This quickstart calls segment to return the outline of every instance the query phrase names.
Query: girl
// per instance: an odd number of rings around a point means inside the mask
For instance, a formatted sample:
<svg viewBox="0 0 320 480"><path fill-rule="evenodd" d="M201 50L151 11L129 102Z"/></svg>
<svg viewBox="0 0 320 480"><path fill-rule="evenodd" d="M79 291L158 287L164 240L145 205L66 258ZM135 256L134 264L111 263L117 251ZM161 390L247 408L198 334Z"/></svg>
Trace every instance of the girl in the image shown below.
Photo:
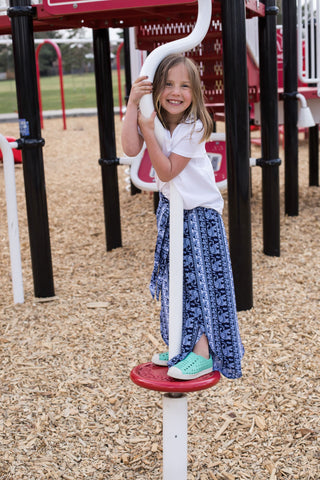
<svg viewBox="0 0 320 480"><path fill-rule="evenodd" d="M187 380L197 378L214 370L218 370L229 379L241 377L241 359L244 353L239 333L232 273L228 247L222 218L223 200L216 185L212 166L205 149L205 143L212 131L212 120L205 107L198 68L190 59L179 54L171 54L158 65L153 84L145 77L139 77L132 85L122 132L123 151L130 156L138 155L145 141L152 164L155 170L160 199L157 211L158 238L156 243L154 267L150 285L152 296L161 297L160 325L163 339L168 346L169 288L169 182L173 181L184 202L183 305L183 321L181 353L169 361L168 352L153 355L152 361L156 364L169 367L168 375L176 379ZM156 112L148 119L144 118L139 110L141 96L152 93ZM164 145L159 146L154 131L154 119L157 114L166 131Z"/></svg>

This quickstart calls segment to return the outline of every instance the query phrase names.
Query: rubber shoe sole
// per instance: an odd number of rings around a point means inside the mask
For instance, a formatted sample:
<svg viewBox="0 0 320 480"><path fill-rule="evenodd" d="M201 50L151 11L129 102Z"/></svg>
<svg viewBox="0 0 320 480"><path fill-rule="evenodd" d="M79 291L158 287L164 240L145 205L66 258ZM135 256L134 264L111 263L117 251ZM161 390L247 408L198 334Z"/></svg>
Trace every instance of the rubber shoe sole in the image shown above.
<svg viewBox="0 0 320 480"><path fill-rule="evenodd" d="M169 356L168 352L164 352L166 353L154 354L152 358L152 363L158 366L162 366L166 367L168 364Z"/></svg>
<svg viewBox="0 0 320 480"><path fill-rule="evenodd" d="M168 376L180 380L191 380L195 379L212 372L213 370L213 363L212 358L206 359L204 357L194 354L192 351L185 359L173 366L168 369Z"/></svg>

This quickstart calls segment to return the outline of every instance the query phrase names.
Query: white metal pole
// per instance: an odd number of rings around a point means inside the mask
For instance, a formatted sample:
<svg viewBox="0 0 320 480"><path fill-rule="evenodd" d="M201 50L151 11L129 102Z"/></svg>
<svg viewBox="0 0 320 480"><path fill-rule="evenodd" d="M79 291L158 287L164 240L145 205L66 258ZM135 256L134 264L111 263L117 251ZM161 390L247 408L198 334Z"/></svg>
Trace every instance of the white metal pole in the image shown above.
<svg viewBox="0 0 320 480"><path fill-rule="evenodd" d="M169 253L169 359L180 354L181 350L182 327L183 309L183 201L172 180L170 183L170 225L169 236L170 240Z"/></svg>
<svg viewBox="0 0 320 480"><path fill-rule="evenodd" d="M14 302L17 303L23 303L24 301L23 283L21 261L19 233L17 208L15 176L14 163L14 159L11 146L4 136L0 135L0 149L2 150L5 182L8 228L12 278Z"/></svg>
<svg viewBox="0 0 320 480"><path fill-rule="evenodd" d="M175 397L171 394L165 394L163 397L163 480L187 480L187 394L179 394L179 396Z"/></svg>
<svg viewBox="0 0 320 480"><path fill-rule="evenodd" d="M303 26L302 11L301 0L298 0L297 17L298 29L298 75L301 81L302 81L304 75L303 68L303 58L302 45L303 31L302 33Z"/></svg>
<svg viewBox="0 0 320 480"><path fill-rule="evenodd" d="M304 3L304 11L303 16L304 14L303 22L303 26L302 33L303 31L304 52L304 69L303 67L304 73L305 81L307 81L309 77L309 46L308 25L308 3L306 0ZM303 50L303 45L302 48Z"/></svg>
<svg viewBox="0 0 320 480"><path fill-rule="evenodd" d="M310 48L311 66L311 77L315 78L317 76L316 69L316 53L315 32L315 26L314 22L315 18L315 12L313 11L313 7L311 7L311 11L310 30L310 43L309 50Z"/></svg>
<svg viewBox="0 0 320 480"><path fill-rule="evenodd" d="M318 96L320 96L320 48L316 48L320 43L320 29L319 25L320 21L320 0L316 0L316 2L305 0L298 0L297 9L298 48L298 75L300 80L304 83L317 83L318 91Z"/></svg>

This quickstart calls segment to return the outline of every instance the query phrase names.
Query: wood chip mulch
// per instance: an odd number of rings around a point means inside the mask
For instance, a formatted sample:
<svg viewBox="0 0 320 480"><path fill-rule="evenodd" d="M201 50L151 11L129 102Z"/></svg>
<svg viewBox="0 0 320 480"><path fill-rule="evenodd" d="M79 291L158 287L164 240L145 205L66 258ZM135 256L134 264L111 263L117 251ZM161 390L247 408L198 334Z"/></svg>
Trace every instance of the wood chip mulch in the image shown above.
<svg viewBox="0 0 320 480"><path fill-rule="evenodd" d="M119 167L123 247L106 253L99 156L97 119L77 117L67 119L67 131L62 131L62 119L46 120L43 132L46 184L56 297L49 299L34 299L22 169L16 165L16 177L25 297L25 304L14 306L11 285L3 170L0 166L1 211L0 222L0 309L0 480L153 480L162 478L162 394L141 389L131 382L128 374L135 365L149 361L153 353L163 349L159 331L159 305L152 300L148 288L152 265L156 231L152 197L147 193L131 196L126 187L126 167ZM215 388L188 395L188 480L320 480L320 350L319 346L320 254L320 187L308 187L308 142L301 136L299 143L300 166L299 179L300 191L299 216L289 217L284 215L284 164L281 168L281 257L269 257L263 254L261 170L257 167L252 169L252 227L254 308L239 313L240 328L246 351L243 363L243 377L235 382L223 378ZM3 135L18 136L18 126L13 123L1 123L0 130ZM120 123L116 118L118 156L122 154L119 139ZM259 147L253 146L252 156L261 157ZM224 218L227 226L227 204Z"/></svg>

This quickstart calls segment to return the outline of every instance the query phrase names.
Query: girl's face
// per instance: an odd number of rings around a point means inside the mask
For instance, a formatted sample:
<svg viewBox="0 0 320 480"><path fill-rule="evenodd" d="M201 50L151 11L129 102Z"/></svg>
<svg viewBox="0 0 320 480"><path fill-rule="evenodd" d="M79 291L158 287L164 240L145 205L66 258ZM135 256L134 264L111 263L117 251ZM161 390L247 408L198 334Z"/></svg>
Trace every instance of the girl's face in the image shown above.
<svg viewBox="0 0 320 480"><path fill-rule="evenodd" d="M182 63L181 63L169 69L164 89L160 96L160 103L163 109L167 112L169 120L178 122L187 108L192 104L192 93L191 84L186 66Z"/></svg>

